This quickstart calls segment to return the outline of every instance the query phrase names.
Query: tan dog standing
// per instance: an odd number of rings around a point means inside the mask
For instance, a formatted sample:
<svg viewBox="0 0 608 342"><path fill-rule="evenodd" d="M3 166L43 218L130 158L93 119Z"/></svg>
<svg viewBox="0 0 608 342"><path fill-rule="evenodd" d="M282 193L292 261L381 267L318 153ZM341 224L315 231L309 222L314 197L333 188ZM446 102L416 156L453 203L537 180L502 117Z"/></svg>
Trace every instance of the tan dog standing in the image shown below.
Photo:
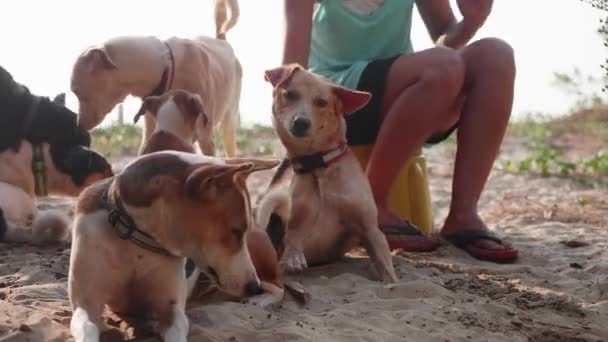
<svg viewBox="0 0 608 342"><path fill-rule="evenodd" d="M284 247L281 257L281 266L289 272L301 271L309 265L332 262L360 243L365 247L382 279L391 282L397 281L387 241L378 226L376 208L368 181L359 163L346 144L346 125L344 116L355 111L365 105L372 96L367 93L349 90L331 83L295 65L289 65L266 72L266 78L273 86L273 124L279 137L287 150L287 157L295 173L288 193L278 187L284 168L280 168L273 181L270 192L261 202L257 217L260 225L266 226L272 214L280 214L273 208L290 207L291 214L286 224Z"/></svg>
<svg viewBox="0 0 608 342"><path fill-rule="evenodd" d="M226 162L218 158L183 152L163 151L139 157L127 165L121 173L113 178L94 184L81 194L76 205L68 285L69 295L73 310L70 328L76 341L99 341L100 331L105 329L101 315L105 305L118 314L125 313L150 316L158 321L160 333L165 341L187 341L189 325L185 312L185 302L192 288L188 286L185 274L185 259L190 259L223 291L235 297L254 295L261 292L261 286L244 241L251 226L250 200L246 187L247 177L253 172L274 167L276 162L261 161L241 162Z"/></svg>
<svg viewBox="0 0 608 342"><path fill-rule="evenodd" d="M203 122L207 122L203 104L199 96L183 90L172 90L160 96L154 96L145 98L134 120L146 112L153 116L156 120L155 130L144 145L141 155L166 150L170 150L193 153L195 152L192 146L196 121L201 115ZM265 293L250 299L251 303L262 306L273 304L281 301L284 295L283 285L280 276L277 254L265 231L254 225L247 235L247 245L257 274L261 281L261 286ZM187 274L188 280L194 282L198 278L199 270L195 269L192 274ZM229 162L248 162L252 159L244 158L229 159Z"/></svg>
<svg viewBox="0 0 608 342"><path fill-rule="evenodd" d="M216 38L202 37L193 40L174 37L164 41L154 37L120 37L112 39L99 46L89 48L78 57L73 68L71 87L79 101L79 125L89 131L101 123L106 115L129 95L144 98L148 96L159 96L171 89L183 89L199 95L204 103L209 123L197 122L196 136L200 149L207 155L215 155L215 150L212 135L213 128L221 126L227 156L232 157L236 155L236 142L235 137L238 118L242 73L241 66L232 48L225 39L226 32L236 24L239 12L237 0L215 0ZM146 114L142 146L154 130L154 119ZM231 17L227 19L227 9L230 9Z"/></svg>

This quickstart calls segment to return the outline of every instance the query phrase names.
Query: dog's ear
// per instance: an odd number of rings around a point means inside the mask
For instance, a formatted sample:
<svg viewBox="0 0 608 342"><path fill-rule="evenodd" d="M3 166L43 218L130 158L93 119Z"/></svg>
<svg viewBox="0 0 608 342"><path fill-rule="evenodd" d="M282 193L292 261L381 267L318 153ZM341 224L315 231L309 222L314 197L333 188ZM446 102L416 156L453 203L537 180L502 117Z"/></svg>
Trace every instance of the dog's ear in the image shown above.
<svg viewBox="0 0 608 342"><path fill-rule="evenodd" d="M242 158L231 158L225 159L226 164L232 165L236 165L240 164L249 163L253 164L253 166L249 172L249 173L253 173L253 172L271 169L277 166L280 162L280 160L272 159L268 159L252 158L244 157Z"/></svg>
<svg viewBox="0 0 608 342"><path fill-rule="evenodd" d="M272 84L273 88L277 88L285 85L285 83L289 81L295 72L303 68L298 64L288 64L290 65L285 65L277 68L265 71L265 81L266 81Z"/></svg>
<svg viewBox="0 0 608 342"><path fill-rule="evenodd" d="M162 103L162 100L160 96L148 96L143 100L141 105L138 111L135 115L133 119L134 124L138 122L139 118L143 115L149 111L155 117Z"/></svg>
<svg viewBox="0 0 608 342"><path fill-rule="evenodd" d="M191 171L187 177L185 183L185 188L188 195L193 198L210 199L216 196L227 186L232 186L236 184L236 177L243 172L250 172L253 167L253 163L242 163L238 164L226 164L222 165L214 164L209 164L200 166Z"/></svg>
<svg viewBox="0 0 608 342"><path fill-rule="evenodd" d="M200 95L188 92L181 90L177 90L174 95L173 99L175 103L182 113L186 114L186 118L192 120L193 125L200 114L202 117L204 126L208 125L209 121L208 117L204 109L202 100Z"/></svg>
<svg viewBox="0 0 608 342"><path fill-rule="evenodd" d="M371 99L372 95L367 92L353 90L349 89L333 84L331 86L334 94L340 101L342 105L342 111L345 116L350 114L364 107Z"/></svg>
<svg viewBox="0 0 608 342"><path fill-rule="evenodd" d="M105 70L116 69L117 67L105 47L93 47L84 52L84 59L89 63L89 67L90 71L101 70Z"/></svg>
<svg viewBox="0 0 608 342"><path fill-rule="evenodd" d="M59 93L58 96L57 94L53 100L53 102L57 104L65 107L66 103L66 94L64 93Z"/></svg>

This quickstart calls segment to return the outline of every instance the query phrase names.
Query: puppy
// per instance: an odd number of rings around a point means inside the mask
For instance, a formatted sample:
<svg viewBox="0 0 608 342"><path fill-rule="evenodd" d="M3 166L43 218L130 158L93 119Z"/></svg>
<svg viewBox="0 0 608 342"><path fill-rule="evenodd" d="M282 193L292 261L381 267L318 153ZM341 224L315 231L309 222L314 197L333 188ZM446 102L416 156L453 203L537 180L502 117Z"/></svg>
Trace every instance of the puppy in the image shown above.
<svg viewBox="0 0 608 342"><path fill-rule="evenodd" d="M71 88L79 101L79 125L88 131L100 124L107 114L128 95L144 98L148 96L159 96L171 89L183 89L199 95L205 104L208 124L198 120L196 127L196 138L203 153L207 155L214 155L215 151L211 129L222 126L226 156L231 157L236 155L235 127L238 123L238 108L241 89L242 70L241 66L230 45L225 39L226 32L236 24L239 12L237 0L215 0L217 33L216 38L202 37L192 40L172 37L164 42L155 37L120 37L107 41L103 45L89 48L78 57L73 68L71 83ZM155 120L146 114L142 146L154 130ZM231 17L227 19L227 9L230 9Z"/></svg>
<svg viewBox="0 0 608 342"><path fill-rule="evenodd" d="M334 261L359 243L364 245L383 281L393 282L397 280L388 244L377 223L377 213L370 186L359 163L346 144L346 125L344 116L364 106L371 99L371 94L347 89L331 83L295 65L289 65L265 72L265 77L273 86L273 124L280 139L286 149L288 162L295 172L288 191L282 190L280 185L287 167L279 167L279 174L275 174L270 191L261 201L257 217L260 225L271 228L268 224L272 218L286 220L279 208L290 209L289 219L280 223L285 226L285 235L277 247L281 253L280 265L286 270L292 272L304 270L307 266Z"/></svg>
<svg viewBox="0 0 608 342"><path fill-rule="evenodd" d="M251 214L250 201L246 186L247 177L253 172L274 167L278 163L252 159L248 162L228 161L202 155L173 151L160 151L138 157L114 178L94 184L81 193L76 205L68 288L73 314L70 327L76 341L98 341L100 332L103 328L101 315L106 304L114 313L146 314L157 320L159 331L165 341L186 341L189 325L185 312L185 302L191 290L186 281L185 260L189 259L224 292L235 297L258 295L262 290L245 241L251 226Z"/></svg>
<svg viewBox="0 0 608 342"><path fill-rule="evenodd" d="M112 175L111 166L102 156L89 149L90 139L89 133L76 125L76 114L64 106L64 98L62 94L58 95L54 101L30 93L27 87L14 81L9 72L0 67L0 106L2 113L0 117L0 241L44 244L65 239L69 232L68 228L69 220L63 213L56 211L38 211L36 204L36 195L45 196L49 194L69 196L76 196L89 184Z"/></svg>
<svg viewBox="0 0 608 342"><path fill-rule="evenodd" d="M139 155L165 150L174 150L194 153L193 143L195 142L197 120L200 118L204 126L209 124L208 117L204 110L202 101L199 95L191 93L181 89L171 90L160 96L150 96L144 99L140 108L134 118L134 123L137 123L140 117L146 113L154 119L155 123L155 127L149 138L145 141Z"/></svg>
<svg viewBox="0 0 608 342"><path fill-rule="evenodd" d="M144 99L141 107L134 119L136 122L143 113L148 113L154 117L156 121L155 129L144 145L142 155L165 150L170 150L194 153L193 146L196 120L201 116L204 123L208 122L200 96L181 90L172 90L158 97L154 96ZM262 288L265 293L248 300L254 304L264 306L280 302L284 294L283 286L279 275L278 256L265 231L254 225L247 235L246 241L254 266L261 281ZM197 270L187 275L190 286L197 280L200 272ZM248 162L247 158L241 158L237 161ZM238 159L231 159L230 162L234 162Z"/></svg>

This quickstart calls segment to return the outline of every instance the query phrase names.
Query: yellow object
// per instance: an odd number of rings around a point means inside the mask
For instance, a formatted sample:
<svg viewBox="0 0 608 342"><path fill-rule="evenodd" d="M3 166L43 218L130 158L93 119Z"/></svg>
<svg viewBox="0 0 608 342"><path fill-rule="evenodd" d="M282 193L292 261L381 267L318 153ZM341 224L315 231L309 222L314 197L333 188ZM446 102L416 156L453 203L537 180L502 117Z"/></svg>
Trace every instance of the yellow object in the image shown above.
<svg viewBox="0 0 608 342"><path fill-rule="evenodd" d="M432 233L433 227L432 207L428 182L428 176L425 159L420 150L416 156L405 163L394 183L389 198L389 206L399 215L401 219L406 220L414 224L420 228L424 234ZM373 145L358 145L354 146L349 146L365 170Z"/></svg>

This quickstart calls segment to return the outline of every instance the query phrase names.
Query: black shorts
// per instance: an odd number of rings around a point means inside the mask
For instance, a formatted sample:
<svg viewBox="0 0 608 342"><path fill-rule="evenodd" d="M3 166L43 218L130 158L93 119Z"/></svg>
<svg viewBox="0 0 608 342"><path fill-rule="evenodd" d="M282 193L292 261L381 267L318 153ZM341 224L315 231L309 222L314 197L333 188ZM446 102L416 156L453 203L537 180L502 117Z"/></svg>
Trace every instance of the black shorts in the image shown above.
<svg viewBox="0 0 608 342"><path fill-rule="evenodd" d="M367 65L360 78L357 90L364 91L371 93L372 97L370 101L366 106L350 115L346 118L347 126L347 141L349 145L367 145L375 143L381 125L380 118L380 113L385 90L386 80L391 66L398 56L390 58L372 61ZM457 129L457 123L447 131L430 137L426 144L436 144L445 140Z"/></svg>

